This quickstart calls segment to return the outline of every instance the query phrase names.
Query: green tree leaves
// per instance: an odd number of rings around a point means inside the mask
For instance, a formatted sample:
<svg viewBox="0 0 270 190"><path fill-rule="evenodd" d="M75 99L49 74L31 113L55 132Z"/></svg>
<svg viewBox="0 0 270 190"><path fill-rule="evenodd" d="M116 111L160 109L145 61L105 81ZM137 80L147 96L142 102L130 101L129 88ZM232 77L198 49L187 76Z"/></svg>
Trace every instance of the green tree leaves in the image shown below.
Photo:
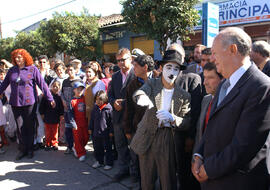
<svg viewBox="0 0 270 190"><path fill-rule="evenodd" d="M166 50L167 42L169 38L174 42L178 39L183 40L189 40L188 35L194 32L192 27L196 26L199 20L199 16L196 10L193 8L196 3L198 3L198 0L125 0L120 2L123 6L122 14L130 30L134 31L136 33L141 33L146 34L149 39L157 40L160 44L160 51L163 52Z"/></svg>
<svg viewBox="0 0 270 190"><path fill-rule="evenodd" d="M101 43L99 39L98 17L89 15L85 8L82 13L78 16L73 13L66 12L62 14L58 13L54 13L53 18L48 21L43 21L38 29L29 33L19 32L15 38L9 38L0 40L0 58L4 58L10 60L10 52L15 49L19 48L23 48L27 50L34 57L44 54L49 56L53 56L57 53L65 53L74 56L79 59L83 60L89 60L97 57L101 57Z"/></svg>

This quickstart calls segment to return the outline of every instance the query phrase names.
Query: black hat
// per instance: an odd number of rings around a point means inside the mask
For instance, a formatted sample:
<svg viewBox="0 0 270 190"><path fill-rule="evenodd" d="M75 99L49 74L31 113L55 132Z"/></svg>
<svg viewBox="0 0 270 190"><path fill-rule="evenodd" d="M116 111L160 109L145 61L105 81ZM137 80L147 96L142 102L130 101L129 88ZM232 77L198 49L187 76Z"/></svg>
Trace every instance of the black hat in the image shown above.
<svg viewBox="0 0 270 190"><path fill-rule="evenodd" d="M166 51L165 52L163 58L160 62L161 63L175 62L176 63L180 66L180 70L185 70L186 68L187 67L183 64L182 60L182 56L178 51L174 50L168 50Z"/></svg>

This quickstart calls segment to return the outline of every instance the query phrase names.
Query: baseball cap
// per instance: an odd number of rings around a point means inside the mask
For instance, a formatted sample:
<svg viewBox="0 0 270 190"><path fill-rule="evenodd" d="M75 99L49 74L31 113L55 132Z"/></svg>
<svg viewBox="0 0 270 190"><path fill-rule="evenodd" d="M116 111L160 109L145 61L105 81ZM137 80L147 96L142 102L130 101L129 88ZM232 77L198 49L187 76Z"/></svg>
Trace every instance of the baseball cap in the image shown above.
<svg viewBox="0 0 270 190"><path fill-rule="evenodd" d="M73 87L74 89L80 87L86 88L85 87L84 83L80 82L81 81L77 81L73 83Z"/></svg>

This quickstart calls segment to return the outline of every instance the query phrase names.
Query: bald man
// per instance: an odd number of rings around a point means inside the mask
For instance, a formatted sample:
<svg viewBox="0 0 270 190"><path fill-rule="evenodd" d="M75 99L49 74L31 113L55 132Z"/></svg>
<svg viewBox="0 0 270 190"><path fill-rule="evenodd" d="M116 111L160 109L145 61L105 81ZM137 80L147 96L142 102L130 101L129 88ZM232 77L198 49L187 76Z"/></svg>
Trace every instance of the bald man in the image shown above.
<svg viewBox="0 0 270 190"><path fill-rule="evenodd" d="M230 189L237 190L267 190L269 185L266 163L266 149L269 144L266 140L270 129L270 79L264 74L250 61L251 39L242 29L234 27L229 27L220 32L214 40L212 50L217 70L225 79L219 86L213 101L207 127L203 137L195 151L192 167L193 174L201 184L202 190L226 190Z"/></svg>

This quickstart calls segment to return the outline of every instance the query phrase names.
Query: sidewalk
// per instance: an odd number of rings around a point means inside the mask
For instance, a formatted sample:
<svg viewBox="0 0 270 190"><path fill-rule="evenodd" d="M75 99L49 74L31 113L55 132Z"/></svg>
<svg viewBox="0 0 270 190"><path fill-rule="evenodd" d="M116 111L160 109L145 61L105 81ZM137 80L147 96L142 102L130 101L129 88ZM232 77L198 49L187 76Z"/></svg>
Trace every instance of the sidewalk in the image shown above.
<svg viewBox="0 0 270 190"><path fill-rule="evenodd" d="M39 150L34 152L34 158L31 159L25 158L19 161L14 161L17 153L17 147L16 143L12 143L7 147L5 147L6 153L1 155L0 156L0 189L7 190L12 190L16 189L25 190L75 190L117 190L138 189L138 184L133 184L128 177L120 182L112 182L112 177L117 171L117 161L112 169L106 172L103 168L93 169L91 166L95 160L93 156L93 149L90 142L87 146L87 158L85 162L80 162L72 155L64 155L65 146L60 146L58 151L49 151Z"/></svg>

